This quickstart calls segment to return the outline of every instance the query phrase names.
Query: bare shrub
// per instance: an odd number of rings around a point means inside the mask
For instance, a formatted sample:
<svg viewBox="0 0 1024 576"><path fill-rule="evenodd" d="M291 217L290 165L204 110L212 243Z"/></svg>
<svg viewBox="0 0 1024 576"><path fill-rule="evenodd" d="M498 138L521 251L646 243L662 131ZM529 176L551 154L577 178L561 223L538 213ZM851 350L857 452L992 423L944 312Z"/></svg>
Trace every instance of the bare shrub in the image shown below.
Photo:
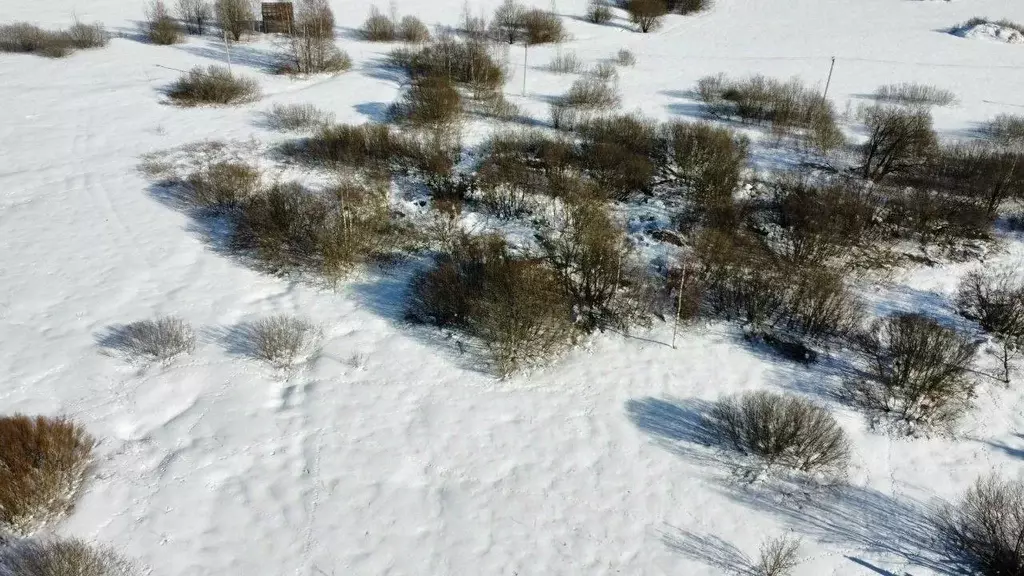
<svg viewBox="0 0 1024 576"><path fill-rule="evenodd" d="M568 52L563 54L557 54L548 64L547 69L552 72L560 74L579 73L583 70L583 61L577 56L575 52Z"/></svg>
<svg viewBox="0 0 1024 576"><path fill-rule="evenodd" d="M618 70L612 61L604 61L597 64L588 71L588 75L592 76L606 83L617 81L618 77Z"/></svg>
<svg viewBox="0 0 1024 576"><path fill-rule="evenodd" d="M1024 150L1004 148L981 142L960 142L938 148L925 164L914 174L906 178L912 182L975 202L993 219L998 215L999 210L1008 200L1024 198Z"/></svg>
<svg viewBox="0 0 1024 576"><path fill-rule="evenodd" d="M606 24L612 20L613 16L612 10L605 0L589 0L586 12L586 19L592 23L601 25Z"/></svg>
<svg viewBox="0 0 1024 576"><path fill-rule="evenodd" d="M1008 384L1010 380L1010 361L1019 354L1024 346L1024 281L1018 275L1004 271L975 271L967 274L959 284L955 301L959 313L965 317L977 321L983 329L995 335L1000 345L1000 358L1003 369L1003 381Z"/></svg>
<svg viewBox="0 0 1024 576"><path fill-rule="evenodd" d="M47 523L58 520L72 508L84 482L92 460L92 450L96 442L84 429L67 419L41 416L32 417L18 414L0 418L0 531L19 536L29 535Z"/></svg>
<svg viewBox="0 0 1024 576"><path fill-rule="evenodd" d="M879 87L874 94L875 99L884 101L913 106L929 105L948 106L957 103L957 98L953 92L930 85L911 83L888 84Z"/></svg>
<svg viewBox="0 0 1024 576"><path fill-rule="evenodd" d="M469 89L475 98L482 99L492 98L502 87L506 77L504 68L497 60L489 43L475 40L462 41L446 35L421 48L396 50L389 55L391 63L403 69L413 78L429 76L443 76L449 78L454 82Z"/></svg>
<svg viewBox="0 0 1024 576"><path fill-rule="evenodd" d="M542 247L572 307L578 325L586 331L609 327L625 330L633 323L643 321L650 310L651 300L642 270L631 262L625 234L613 221L602 204L594 201L580 201L568 207L563 221L557 232L541 239Z"/></svg>
<svg viewBox="0 0 1024 576"><path fill-rule="evenodd" d="M617 107L620 103L621 99L615 86L596 75L589 75L574 81L569 91L560 99L560 103L569 108L587 110L605 110Z"/></svg>
<svg viewBox="0 0 1024 576"><path fill-rule="evenodd" d="M340 124L323 126L310 137L301 148L295 150L305 159L316 162L333 163L355 167L376 168L385 168L403 152L400 137L386 124L367 123L360 125L352 125Z"/></svg>
<svg viewBox="0 0 1024 576"><path fill-rule="evenodd" d="M848 382L846 388L852 399L866 409L895 416L909 425L942 425L952 423L966 412L973 396L974 384L965 375L974 357L977 346L969 336L943 326L931 319L917 314L898 314L876 321L859 344L869 360L868 379Z"/></svg>
<svg viewBox="0 0 1024 576"><path fill-rule="evenodd" d="M1000 114L983 126L982 131L990 138L1002 145L1020 145L1024 144L1024 116L1008 114Z"/></svg>
<svg viewBox="0 0 1024 576"><path fill-rule="evenodd" d="M619 50L616 54L615 59L615 63L621 66L632 66L636 64L636 58L634 54L629 50L624 48Z"/></svg>
<svg viewBox="0 0 1024 576"><path fill-rule="evenodd" d="M305 270L316 272L332 280L338 279L365 262L384 253L392 246L397 234L392 224L386 201L386 182L364 184L357 182L345 182L329 194L318 194L292 183L278 184L252 197L241 206L231 238L232 248L255 257L260 264L274 272Z"/></svg>
<svg viewBox="0 0 1024 576"><path fill-rule="evenodd" d="M177 0L177 10L179 19L184 22L189 33L197 35L202 35L213 18L213 8L207 0Z"/></svg>
<svg viewBox="0 0 1024 576"><path fill-rule="evenodd" d="M665 177L685 186L697 215L712 225L720 224L723 211L729 212L733 203L733 195L739 186L742 172L747 165L749 142L728 129L714 126L708 123L686 123L676 121L663 126L660 134L666 154L662 170Z"/></svg>
<svg viewBox="0 0 1024 576"><path fill-rule="evenodd" d="M149 5L145 14L146 20L144 24L146 35L151 43L159 45L171 45L184 41L184 29L176 19L172 17L163 0L153 0Z"/></svg>
<svg viewBox="0 0 1024 576"><path fill-rule="evenodd" d="M150 320L137 321L126 325L113 327L107 335L101 340L101 344L119 350L130 358L160 361L165 361L181 354L189 354L194 350L196 338L191 326L180 318L168 316Z"/></svg>
<svg viewBox="0 0 1024 576"><path fill-rule="evenodd" d="M967 572L984 576L1001 576L1011 574L1020 574L1024 569L1024 551L1021 546L1024 536L1024 485L1018 480L1004 480L994 475L980 477L957 503L945 505L936 515L934 523L947 557L957 567Z"/></svg>
<svg viewBox="0 0 1024 576"><path fill-rule="evenodd" d="M658 136L658 126L654 121L637 115L628 114L595 118L579 124L578 131L580 138L580 163L610 196L619 199L625 199L632 193L649 191L658 170L657 159L662 148Z"/></svg>
<svg viewBox="0 0 1024 576"><path fill-rule="evenodd" d="M625 7L630 16L631 20L643 34L657 29L660 25L662 19L668 12L668 7L665 0L627 0Z"/></svg>
<svg viewBox="0 0 1024 576"><path fill-rule="evenodd" d="M993 20L987 17L972 17L972 18L963 23L953 27L952 30L966 30L978 25L989 24L993 24L1016 31L1024 35L1024 25L1018 23L1007 19Z"/></svg>
<svg viewBox="0 0 1024 576"><path fill-rule="evenodd" d="M667 0L667 7L670 12L680 14L688 14L709 9L712 7L712 0Z"/></svg>
<svg viewBox="0 0 1024 576"><path fill-rule="evenodd" d="M7 576L134 576L141 573L136 565L109 547L93 545L78 539L61 539L51 538L46 540L28 539L20 540L0 550L0 574Z"/></svg>
<svg viewBox="0 0 1024 576"><path fill-rule="evenodd" d="M789 576L800 563L800 559L798 555L801 542L798 538L784 536L776 538L770 538L761 544L758 562L753 569L753 576Z"/></svg>
<svg viewBox="0 0 1024 576"><path fill-rule="evenodd" d="M842 144L843 136L836 123L836 113L832 103L824 99L817 91L807 88L797 78L786 82L758 75L742 79L730 79L721 74L702 78L698 81L697 92L711 114L723 118L737 118L745 122L770 126L776 134L781 136L796 130L802 130L812 145L824 152L830 151Z"/></svg>
<svg viewBox="0 0 1024 576"><path fill-rule="evenodd" d="M861 169L863 177L876 182L881 181L891 174L906 173L924 165L937 146L937 138L932 126L932 115L925 109L920 108L908 109L903 107L876 105L864 109L861 113L861 117L869 132L869 140L863 145L862 152L863 165Z"/></svg>
<svg viewBox="0 0 1024 576"><path fill-rule="evenodd" d="M371 8L370 14L364 22L360 30L363 38L369 41L380 42L395 42L398 38L398 25L389 17L381 13L375 6Z"/></svg>
<svg viewBox="0 0 1024 576"><path fill-rule="evenodd" d="M306 319L285 315L277 315L254 322L249 328L249 344L255 356L279 368L286 368L313 352L320 334L319 328Z"/></svg>
<svg viewBox="0 0 1024 576"><path fill-rule="evenodd" d="M791 333L795 333L807 338L824 339L844 337L858 330L864 315L863 304L849 289L841 272L827 269L810 267L794 271L788 276L789 284L785 300L784 311L777 324Z"/></svg>
<svg viewBox="0 0 1024 576"><path fill-rule="evenodd" d="M251 32L252 24L255 20L252 5L248 0L215 0L214 9L218 25L222 30L230 34L234 41L239 41L244 34Z"/></svg>
<svg viewBox="0 0 1024 576"><path fill-rule="evenodd" d="M351 58L334 44L334 15L327 0L299 0L296 4L295 20L285 46L284 60L281 65L279 72L304 74L343 71L351 68Z"/></svg>
<svg viewBox="0 0 1024 576"><path fill-rule="evenodd" d="M757 391L723 399L717 402L707 416L709 428L726 441L738 452L762 460L767 470L779 466L808 474L818 474L830 478L843 478L850 460L850 445L845 433L828 410L809 401L794 396Z"/></svg>
<svg viewBox="0 0 1024 576"><path fill-rule="evenodd" d="M430 33L428 27L420 20L413 16L405 16L400 21L397 28L397 35L401 40L411 43L423 43L430 40Z"/></svg>
<svg viewBox="0 0 1024 576"><path fill-rule="evenodd" d="M504 0L495 11L490 26L490 34L498 41L514 44L524 37L526 8L515 0Z"/></svg>
<svg viewBox="0 0 1024 576"><path fill-rule="evenodd" d="M541 261L515 258L501 239L489 237L480 239L464 239L451 254L442 257L435 267L424 272L413 280L408 314L412 318L442 326L454 326L462 329L481 342L497 373L502 376L508 376L520 367L553 356L570 344L573 338L569 306L562 296L557 279Z"/></svg>
<svg viewBox="0 0 1024 576"><path fill-rule="evenodd" d="M196 106L205 104L220 105L235 105L259 100L261 92L256 79L233 75L225 66L211 65L205 69L198 66L193 68L169 87L167 94L171 101L182 106Z"/></svg>
<svg viewBox="0 0 1024 576"><path fill-rule="evenodd" d="M63 57L69 55L74 49L86 49L104 47L109 43L109 35L101 23L87 24L76 21L71 27L65 30L48 31L27 23L18 23L7 25L0 25L0 52L30 53L48 57Z"/></svg>
<svg viewBox="0 0 1024 576"><path fill-rule="evenodd" d="M556 15L540 9L532 9L525 12L522 17L523 35L523 41L530 45L562 42L568 38L560 18Z"/></svg>
<svg viewBox="0 0 1024 576"><path fill-rule="evenodd" d="M283 104L275 103L266 114L267 122L273 129L285 131L303 131L312 130L332 124L334 120L334 114L317 108L311 104Z"/></svg>
<svg viewBox="0 0 1024 576"><path fill-rule="evenodd" d="M400 119L416 126L426 126L438 128L451 126L458 122L462 109L462 98L454 83L450 78L443 76L427 76L414 79L402 96L400 101L393 107L392 113Z"/></svg>
<svg viewBox="0 0 1024 576"><path fill-rule="evenodd" d="M254 167L245 163L234 161L221 161L208 164L189 175L186 179L192 194L193 203L201 207L223 209L235 207L258 191L260 187L260 172Z"/></svg>

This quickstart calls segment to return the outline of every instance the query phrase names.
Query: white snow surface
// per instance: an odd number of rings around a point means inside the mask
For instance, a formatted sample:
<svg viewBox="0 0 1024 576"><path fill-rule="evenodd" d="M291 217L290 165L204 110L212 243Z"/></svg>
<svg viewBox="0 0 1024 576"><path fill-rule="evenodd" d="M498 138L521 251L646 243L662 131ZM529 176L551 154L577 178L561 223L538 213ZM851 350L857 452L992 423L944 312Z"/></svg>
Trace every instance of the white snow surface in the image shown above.
<svg viewBox="0 0 1024 576"><path fill-rule="evenodd" d="M249 575L707 575L728 573L766 537L790 532L804 539L799 576L946 573L930 546L929 509L992 470L1014 478L1022 472L1024 383L1018 374L1009 387L983 379L976 409L952 437L897 438L870 430L863 415L831 400L823 391L842 376L834 360L807 367L791 365L744 344L735 328L718 323L686 328L674 350L666 344L672 329L662 323L633 337L602 334L547 368L500 381L480 372L433 332L409 328L401 320L403 273L371 271L332 290L261 274L211 248L192 220L168 205L137 169L140 155L210 138L272 142L285 137L263 128L259 114L273 103L313 103L348 123L379 119L402 81L379 66L389 46L360 42L353 34L370 7L366 2L333 0L341 45L356 61L350 73L296 80L267 73L268 39L251 41L234 49L235 70L260 78L263 99L243 107L182 109L163 104L160 90L191 65L223 62L223 49L213 37L162 48L132 39L144 6L136 0L4 2L3 19L66 26L74 15L126 33L108 46L57 60L0 53L0 393L4 411L70 415L102 440L95 474L74 513L54 530L111 544L162 576ZM688 93L701 75L759 73L823 84L831 55L838 58L829 94L840 105L855 108L879 85L905 81L934 84L958 93L959 106L935 109L936 126L946 138L962 138L995 114L1022 112L1024 51L1002 44L964 41L940 31L980 13L1024 21L1024 3L999 0L931 4L898 0L719 0L708 14L667 18L663 29L647 36L626 30L624 19L600 27L581 21L585 0L558 0L556 7L575 39L565 46L532 48L525 98L520 67L505 88L508 95L538 119L546 119L546 98L564 92L572 78L540 71L557 50L573 50L592 63L629 47L639 63L620 71L625 106L665 120L700 115ZM853 439L854 461L848 487L814 494L786 493L736 478L714 455L687 441L687 408L724 394L755 389L795 392L828 404ZM237 324L280 313L304 315L324 327L322 352L300 369L286 374L236 354L226 341ZM140 366L103 353L95 340L109 325L168 314L181 315L201 334L195 353L162 365ZM889 283L864 289L876 312L922 311L955 323L948 296L971 263L900 271ZM456 24L463 0L402 0L397 9L432 23ZM983 265L1016 265L1024 253L1020 238L1008 237ZM759 167L786 166L768 147L757 149ZM471 127L479 138L492 128L478 121ZM489 13L498 1L487 0L473 9Z"/></svg>

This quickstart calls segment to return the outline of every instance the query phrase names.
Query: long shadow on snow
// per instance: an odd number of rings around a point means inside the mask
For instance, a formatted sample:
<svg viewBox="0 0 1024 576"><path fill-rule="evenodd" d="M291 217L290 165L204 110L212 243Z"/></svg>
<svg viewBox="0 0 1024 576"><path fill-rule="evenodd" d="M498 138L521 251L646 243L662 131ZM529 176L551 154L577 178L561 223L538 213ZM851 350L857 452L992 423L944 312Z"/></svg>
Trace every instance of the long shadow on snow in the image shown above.
<svg viewBox="0 0 1024 576"><path fill-rule="evenodd" d="M720 489L727 496L757 511L769 513L782 520L795 532L822 543L843 547L856 546L858 552L891 556L941 574L960 574L944 560L931 518L935 512L932 508L914 499L893 497L867 487L843 486L825 490L804 487L795 483L790 491L781 491L776 487L743 486Z"/></svg>
<svg viewBox="0 0 1024 576"><path fill-rule="evenodd" d="M728 541L712 534L700 534L671 526L666 526L661 532L661 538L664 544L671 550L681 555L718 569L723 573L744 575L753 573L753 563L745 554Z"/></svg>
<svg viewBox="0 0 1024 576"><path fill-rule="evenodd" d="M274 55L263 50L234 43L231 48L230 59L233 66L238 65L252 68L264 72L275 72L275 59ZM226 65L228 61L227 54L222 46L209 43L205 45L185 44L175 45L174 48L192 55L214 60Z"/></svg>

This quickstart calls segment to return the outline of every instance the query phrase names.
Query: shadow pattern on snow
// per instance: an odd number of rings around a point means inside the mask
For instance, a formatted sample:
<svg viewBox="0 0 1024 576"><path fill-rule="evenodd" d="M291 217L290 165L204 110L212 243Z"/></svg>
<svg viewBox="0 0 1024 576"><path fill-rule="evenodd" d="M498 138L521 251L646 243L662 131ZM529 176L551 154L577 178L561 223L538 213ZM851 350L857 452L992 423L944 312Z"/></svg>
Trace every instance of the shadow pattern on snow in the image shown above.
<svg viewBox="0 0 1024 576"><path fill-rule="evenodd" d="M754 575L754 569L752 561L741 551L728 541L712 534L699 534L667 525L661 532L661 538L664 544L673 552L715 568L725 574Z"/></svg>

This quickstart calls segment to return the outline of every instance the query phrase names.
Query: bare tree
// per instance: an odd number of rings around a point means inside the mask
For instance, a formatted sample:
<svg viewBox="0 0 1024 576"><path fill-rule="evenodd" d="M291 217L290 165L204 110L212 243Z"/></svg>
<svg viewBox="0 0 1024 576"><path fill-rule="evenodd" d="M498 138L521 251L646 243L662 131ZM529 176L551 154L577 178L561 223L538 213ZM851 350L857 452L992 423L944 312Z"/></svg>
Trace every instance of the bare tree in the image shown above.
<svg viewBox="0 0 1024 576"><path fill-rule="evenodd" d="M497 39L512 45L522 38L525 30L525 20L526 10L524 6L514 0L506 0L496 9L490 27L492 35Z"/></svg>
<svg viewBox="0 0 1024 576"><path fill-rule="evenodd" d="M665 0L629 0L626 5L626 9L629 13L632 22L637 25L642 33L646 33L655 29L660 25L661 20L668 12L668 8Z"/></svg>
<svg viewBox="0 0 1024 576"><path fill-rule="evenodd" d="M929 111L923 108L908 108L897 106L874 105L862 111L863 120L869 131L869 139L864 145L862 151L863 164L861 169L863 177L879 183L890 174L905 173L924 164L935 151L937 144L937 138L932 126L932 117Z"/></svg>
<svg viewBox="0 0 1024 576"><path fill-rule="evenodd" d="M1024 343L1024 281L1017 275L1000 271L976 271L967 274L959 285L956 297L957 308L961 315L976 321L987 331L994 335L999 345L999 357L1003 370L1002 380L1008 384L1010 379L1010 362L1022 352L1021 348Z"/></svg>
<svg viewBox="0 0 1024 576"><path fill-rule="evenodd" d="M1007 576L1024 574L1024 485L1019 481L1006 481L994 476L987 476L977 480L957 504L945 506L936 517L935 524L947 555L958 567L983 576Z"/></svg>
<svg viewBox="0 0 1024 576"><path fill-rule="evenodd" d="M800 560L798 554L801 543L800 539L786 536L771 538L762 543L759 553L759 561L754 567L753 576L789 576L798 565Z"/></svg>
<svg viewBox="0 0 1024 576"><path fill-rule="evenodd" d="M286 63L283 67L285 71L305 74L310 73L346 70L352 64L347 55L338 49L334 42L334 15L327 0L297 0L296 5L296 13L291 34L288 39Z"/></svg>
<svg viewBox="0 0 1024 576"><path fill-rule="evenodd" d="M179 17L185 24L190 34L202 35L207 25L213 16L213 12L212 7L207 0L178 0L177 7Z"/></svg>
<svg viewBox="0 0 1024 576"><path fill-rule="evenodd" d="M215 9L218 24L222 29L230 34L235 41L240 40L243 34L251 31L252 22L255 18L252 7L247 0L216 0Z"/></svg>

